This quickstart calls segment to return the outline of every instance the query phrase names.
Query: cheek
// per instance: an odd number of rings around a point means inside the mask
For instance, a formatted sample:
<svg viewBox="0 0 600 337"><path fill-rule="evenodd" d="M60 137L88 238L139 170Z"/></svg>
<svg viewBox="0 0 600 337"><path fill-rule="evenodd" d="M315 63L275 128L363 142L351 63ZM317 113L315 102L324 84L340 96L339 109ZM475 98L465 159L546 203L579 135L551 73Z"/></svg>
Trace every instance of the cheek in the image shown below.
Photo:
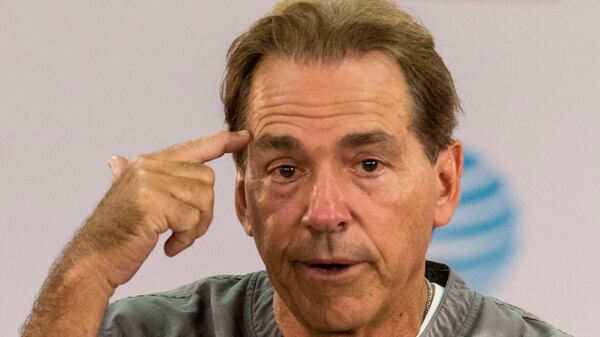
<svg viewBox="0 0 600 337"><path fill-rule="evenodd" d="M418 175L410 179L396 176L379 186L380 188L371 190L369 198L365 198L363 202L363 211L360 221L365 224L374 223L370 226L365 226L368 235L378 249L383 259L400 263L407 263L406 259L413 259L417 261L424 256L430 239L433 226L435 198L430 177L426 175Z"/></svg>
<svg viewBox="0 0 600 337"><path fill-rule="evenodd" d="M248 202L248 218L253 229L253 235L259 252L262 257L265 264L272 264L274 260L282 260L286 250L297 236L300 220L303 214L302 199L299 195L301 191L295 191L288 189L285 191L262 179L258 179L253 181L246 186L246 199Z"/></svg>

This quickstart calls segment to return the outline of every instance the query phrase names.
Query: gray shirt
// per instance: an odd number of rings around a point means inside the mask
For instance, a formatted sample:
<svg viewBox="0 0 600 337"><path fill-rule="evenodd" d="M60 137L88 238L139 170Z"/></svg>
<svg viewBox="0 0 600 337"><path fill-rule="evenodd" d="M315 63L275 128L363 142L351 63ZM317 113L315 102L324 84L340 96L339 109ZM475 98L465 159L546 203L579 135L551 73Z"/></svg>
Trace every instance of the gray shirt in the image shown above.
<svg viewBox="0 0 600 337"><path fill-rule="evenodd" d="M281 336L276 324L272 309L273 289L266 272L262 271L240 276L220 276L210 277L170 291L154 294L126 298L112 303L106 311L99 336L155 337L181 337L185 336L222 337L264 337ZM422 337L497 336L570 336L533 315L521 309L493 298L484 296L468 288L463 280L445 265L428 261L426 277L431 281L446 287L441 303L428 326L423 333Z"/></svg>

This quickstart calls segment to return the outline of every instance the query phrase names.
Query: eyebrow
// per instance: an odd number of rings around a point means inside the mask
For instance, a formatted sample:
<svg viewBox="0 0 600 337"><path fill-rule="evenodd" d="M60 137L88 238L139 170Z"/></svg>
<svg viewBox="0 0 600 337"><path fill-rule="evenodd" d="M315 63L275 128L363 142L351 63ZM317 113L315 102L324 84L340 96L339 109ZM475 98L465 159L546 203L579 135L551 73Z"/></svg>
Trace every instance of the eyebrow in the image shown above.
<svg viewBox="0 0 600 337"><path fill-rule="evenodd" d="M265 134L258 138L255 143L258 147L269 150L288 151L298 151L301 147L299 142L296 138L289 136L277 136L270 134Z"/></svg>
<svg viewBox="0 0 600 337"><path fill-rule="evenodd" d="M394 137L387 133L382 131L371 131L373 132L355 133L349 134L345 136L338 142L338 146L345 148L354 148L369 145L383 143L398 144Z"/></svg>
<svg viewBox="0 0 600 337"><path fill-rule="evenodd" d="M369 132L355 133L348 134L337 142L338 147L351 149L369 145L381 144L386 147L395 147L399 145L396 139L389 134L383 131L373 131ZM285 135L279 136L267 133L258 138L255 142L256 146L265 150L273 150L285 152L299 151L302 147L298 139L294 137Z"/></svg>

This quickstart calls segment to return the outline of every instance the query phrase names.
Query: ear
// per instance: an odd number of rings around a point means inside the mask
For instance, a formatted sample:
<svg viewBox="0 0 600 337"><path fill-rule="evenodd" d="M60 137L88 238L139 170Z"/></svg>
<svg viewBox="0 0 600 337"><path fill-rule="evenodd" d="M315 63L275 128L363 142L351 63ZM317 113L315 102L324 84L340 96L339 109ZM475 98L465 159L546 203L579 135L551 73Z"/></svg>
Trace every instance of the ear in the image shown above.
<svg viewBox="0 0 600 337"><path fill-rule="evenodd" d="M245 174L243 169L237 166L237 174L235 186L235 204L236 212L237 216L245 231L248 236L253 236L252 226L250 224L248 216L246 197L245 180Z"/></svg>
<svg viewBox="0 0 600 337"><path fill-rule="evenodd" d="M445 149L439 153L435 165L435 169L437 173L438 181L438 198L436 203L436 207L434 219L434 227L440 227L449 223L458 205L460 197L460 178L462 173L463 163L463 159L462 144L458 141L454 141Z"/></svg>

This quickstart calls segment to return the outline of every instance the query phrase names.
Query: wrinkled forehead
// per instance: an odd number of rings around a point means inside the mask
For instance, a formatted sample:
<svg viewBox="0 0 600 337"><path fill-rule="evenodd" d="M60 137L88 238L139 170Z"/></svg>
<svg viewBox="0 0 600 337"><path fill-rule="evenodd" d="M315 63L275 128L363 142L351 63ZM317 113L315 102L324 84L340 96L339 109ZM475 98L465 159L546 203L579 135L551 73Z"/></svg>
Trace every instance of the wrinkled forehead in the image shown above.
<svg viewBox="0 0 600 337"><path fill-rule="evenodd" d="M357 57L348 58L334 64L313 63L309 64L295 62L291 59L272 55L266 56L258 66L254 74L248 104L246 127L257 137L270 126L288 122L308 126L321 128L327 134L327 126L339 127L341 123L350 126L377 124L400 127L408 123L411 99L403 73L393 59L383 53L373 52Z"/></svg>
<svg viewBox="0 0 600 337"><path fill-rule="evenodd" d="M333 148L336 151L340 151L355 150L367 147L377 148L388 153L399 154L405 145L394 136L383 130L379 129L364 131L351 131L338 138L333 139L331 143L319 141L317 142L320 146ZM304 139L296 137L296 135L284 134L283 135L268 133L264 133L254 141L253 147L255 151L262 152L299 153L303 153L310 152L310 147L314 145Z"/></svg>

